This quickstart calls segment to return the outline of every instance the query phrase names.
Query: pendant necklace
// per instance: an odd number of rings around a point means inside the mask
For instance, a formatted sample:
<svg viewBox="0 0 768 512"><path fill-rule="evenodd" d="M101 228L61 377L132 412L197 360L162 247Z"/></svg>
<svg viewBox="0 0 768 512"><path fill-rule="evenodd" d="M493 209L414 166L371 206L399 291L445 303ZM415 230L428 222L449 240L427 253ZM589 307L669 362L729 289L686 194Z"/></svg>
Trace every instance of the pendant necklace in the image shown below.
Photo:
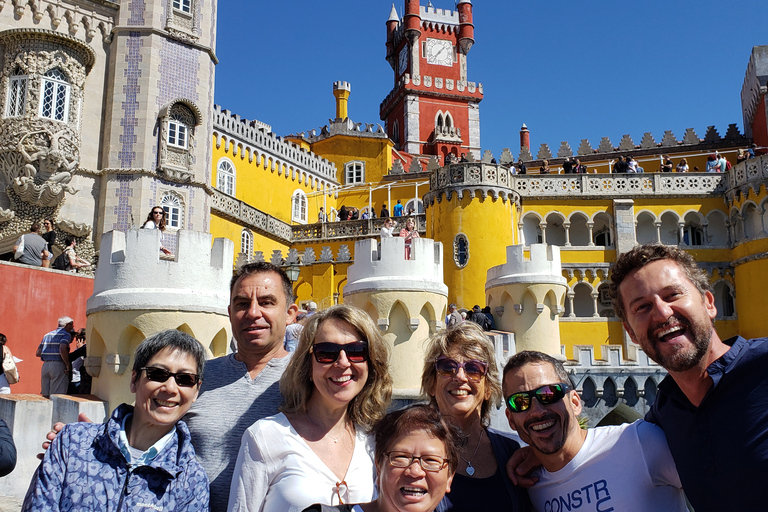
<svg viewBox="0 0 768 512"><path fill-rule="evenodd" d="M466 459L460 455L460 458L467 463L466 473L471 476L475 473L475 469L472 465L471 462L477 453L480 444L484 433L484 429L481 429L479 439L474 452L470 459Z"/></svg>

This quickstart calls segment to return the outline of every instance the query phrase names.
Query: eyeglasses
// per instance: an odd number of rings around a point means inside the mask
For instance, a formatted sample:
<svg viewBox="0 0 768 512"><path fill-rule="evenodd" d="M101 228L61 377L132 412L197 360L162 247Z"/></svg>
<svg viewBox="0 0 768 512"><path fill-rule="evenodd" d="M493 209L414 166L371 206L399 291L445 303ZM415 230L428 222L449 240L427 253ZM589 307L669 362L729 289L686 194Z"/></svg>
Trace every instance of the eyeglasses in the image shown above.
<svg viewBox="0 0 768 512"><path fill-rule="evenodd" d="M534 397L543 405L550 405L558 402L563 399L566 393L572 389L568 384L562 383L544 385L536 390L515 393L506 398L505 403L511 412L524 412L530 408Z"/></svg>
<svg viewBox="0 0 768 512"><path fill-rule="evenodd" d="M361 363L367 361L369 354L367 341L360 341L347 344L339 344L328 342L324 342L315 344L310 347L310 353L313 353L317 362L321 364L331 364L337 361L339 354L343 349L349 362L354 363Z"/></svg>
<svg viewBox="0 0 768 512"><path fill-rule="evenodd" d="M429 472L437 472L439 471L449 464L449 459L433 455L422 455L420 458L407 453L399 452L391 452L387 454L389 463L391 466L399 468L407 468L411 466L414 461L418 461L422 469Z"/></svg>
<svg viewBox="0 0 768 512"><path fill-rule="evenodd" d="M179 387L192 387L200 381L200 376L196 374L186 373L173 373L163 368L153 367L142 367L139 371L145 371L147 378L151 381L163 383L167 381L171 377L173 377Z"/></svg>
<svg viewBox="0 0 768 512"><path fill-rule="evenodd" d="M461 363L451 358L443 356L439 358L435 361L435 368L438 374L442 377L451 377L458 374L459 370L463 369L468 379L475 382L479 381L487 374L488 368L488 362L473 359Z"/></svg>

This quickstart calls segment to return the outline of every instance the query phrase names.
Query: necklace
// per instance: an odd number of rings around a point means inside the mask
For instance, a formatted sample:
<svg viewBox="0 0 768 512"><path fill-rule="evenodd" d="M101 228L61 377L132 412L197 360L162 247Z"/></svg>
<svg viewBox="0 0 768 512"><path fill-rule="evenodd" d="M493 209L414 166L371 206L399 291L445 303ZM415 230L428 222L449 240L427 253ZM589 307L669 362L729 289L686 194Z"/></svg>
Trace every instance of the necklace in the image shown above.
<svg viewBox="0 0 768 512"><path fill-rule="evenodd" d="M339 439L346 433L348 432L348 428L345 422L341 432L335 437L331 434L330 429L327 433L328 437L330 437L334 443L334 444L338 444ZM323 428L319 425L308 415L307 417L312 424L319 429Z"/></svg>
<svg viewBox="0 0 768 512"><path fill-rule="evenodd" d="M475 473L475 469L472 465L471 462L477 453L480 444L484 433L484 429L481 429L479 439L473 454L469 459L466 459L460 455L458 456L467 463L466 473L471 476Z"/></svg>

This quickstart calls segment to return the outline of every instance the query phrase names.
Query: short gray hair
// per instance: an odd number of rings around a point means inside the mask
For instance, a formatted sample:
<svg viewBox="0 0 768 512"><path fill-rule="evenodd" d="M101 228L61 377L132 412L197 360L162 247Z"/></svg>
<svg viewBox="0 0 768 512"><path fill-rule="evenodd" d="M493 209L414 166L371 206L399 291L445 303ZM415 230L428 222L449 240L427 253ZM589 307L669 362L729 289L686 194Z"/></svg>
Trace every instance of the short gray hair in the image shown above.
<svg viewBox="0 0 768 512"><path fill-rule="evenodd" d="M71 318L67 316L63 316L58 319L58 326L60 327L64 327L70 323L74 324L74 320Z"/></svg>

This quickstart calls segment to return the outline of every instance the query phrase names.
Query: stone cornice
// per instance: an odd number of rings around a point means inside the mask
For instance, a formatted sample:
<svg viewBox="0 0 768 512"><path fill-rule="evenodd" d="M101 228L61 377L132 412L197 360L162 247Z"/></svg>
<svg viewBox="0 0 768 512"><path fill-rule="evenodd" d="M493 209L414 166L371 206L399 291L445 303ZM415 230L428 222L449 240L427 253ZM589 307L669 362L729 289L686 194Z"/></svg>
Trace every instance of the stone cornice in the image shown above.
<svg viewBox="0 0 768 512"><path fill-rule="evenodd" d="M80 54L81 62L89 72L95 61L95 52L88 44L72 36L46 29L24 28L17 28L0 32L0 42L6 45L10 42L23 42L34 39L49 41L66 46Z"/></svg>
<svg viewBox="0 0 768 512"><path fill-rule="evenodd" d="M179 36L179 34L151 27L129 26L120 26L114 28L112 32L113 34L124 33L132 33L137 32L143 35L151 34L160 36L194 48L208 54L211 60L215 64L220 63L212 47L198 43L189 38L183 38Z"/></svg>

